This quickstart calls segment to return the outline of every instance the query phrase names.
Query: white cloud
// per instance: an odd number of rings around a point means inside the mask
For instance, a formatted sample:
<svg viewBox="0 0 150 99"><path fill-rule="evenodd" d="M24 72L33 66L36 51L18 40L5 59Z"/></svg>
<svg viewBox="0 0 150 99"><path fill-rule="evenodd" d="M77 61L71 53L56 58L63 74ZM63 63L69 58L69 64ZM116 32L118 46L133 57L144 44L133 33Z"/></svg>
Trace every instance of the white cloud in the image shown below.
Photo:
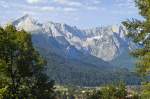
<svg viewBox="0 0 150 99"><path fill-rule="evenodd" d="M97 10L99 8L96 6L87 6L86 8L89 10Z"/></svg>
<svg viewBox="0 0 150 99"><path fill-rule="evenodd" d="M67 3L68 0L55 0L53 1L58 3L63 4Z"/></svg>
<svg viewBox="0 0 150 99"><path fill-rule="evenodd" d="M54 11L57 10L53 7L42 7L41 10L46 11Z"/></svg>
<svg viewBox="0 0 150 99"><path fill-rule="evenodd" d="M81 6L84 5L80 2L68 0L54 0L54 2L60 4L70 6Z"/></svg>
<svg viewBox="0 0 150 99"><path fill-rule="evenodd" d="M79 21L80 20L79 17L75 17L74 19L75 21Z"/></svg>
<svg viewBox="0 0 150 99"><path fill-rule="evenodd" d="M0 4L0 7L7 8L9 8L9 6L7 5Z"/></svg>
<svg viewBox="0 0 150 99"><path fill-rule="evenodd" d="M75 8L67 7L68 8L63 8L64 11L69 12L73 12L79 10Z"/></svg>
<svg viewBox="0 0 150 99"><path fill-rule="evenodd" d="M50 11L53 12L51 11L59 12L57 11L66 12L73 12L78 11L78 9L73 7L58 7L48 6L46 7L42 7L38 9L41 11L48 11L46 12Z"/></svg>
<svg viewBox="0 0 150 99"><path fill-rule="evenodd" d="M100 4L102 2L99 0L94 0L93 3L94 4Z"/></svg>
<svg viewBox="0 0 150 99"><path fill-rule="evenodd" d="M132 7L130 6L134 7L135 5L134 0L115 0L116 3L114 3L120 7Z"/></svg>
<svg viewBox="0 0 150 99"><path fill-rule="evenodd" d="M136 14L136 12L132 10L128 11L124 12L126 11L120 10L115 10L111 11L112 14L119 15L123 16L124 15L131 15Z"/></svg>
<svg viewBox="0 0 150 99"><path fill-rule="evenodd" d="M71 2L69 3L68 4L68 5L73 6L81 6L83 5L79 2Z"/></svg>
<svg viewBox="0 0 150 99"><path fill-rule="evenodd" d="M27 3L31 4L38 3L44 0L27 0Z"/></svg>
<svg viewBox="0 0 150 99"><path fill-rule="evenodd" d="M0 1L0 7L6 8L10 8L9 7L8 3L4 1Z"/></svg>
<svg viewBox="0 0 150 99"><path fill-rule="evenodd" d="M62 12L73 12L78 11L78 8L74 7L69 7L63 6L65 7L59 6L52 6L44 5L46 6L34 5L35 6L26 4L15 3L11 3L10 5L9 3L9 7L13 9L10 10L14 10L17 9L17 11L22 11L23 13L27 13L28 11L29 15L31 12L31 14L36 13L40 13L55 12L55 13ZM1 0L0 2L0 8L1 6Z"/></svg>
<svg viewBox="0 0 150 99"><path fill-rule="evenodd" d="M72 0L53 0L53 2L64 6L63 10L64 8L64 11L77 11L78 9L83 10L83 9L92 10L96 10L100 8L96 6L102 2L99 0L93 0L88 2L88 0L84 0L81 2L82 1ZM70 8L65 8L68 7Z"/></svg>

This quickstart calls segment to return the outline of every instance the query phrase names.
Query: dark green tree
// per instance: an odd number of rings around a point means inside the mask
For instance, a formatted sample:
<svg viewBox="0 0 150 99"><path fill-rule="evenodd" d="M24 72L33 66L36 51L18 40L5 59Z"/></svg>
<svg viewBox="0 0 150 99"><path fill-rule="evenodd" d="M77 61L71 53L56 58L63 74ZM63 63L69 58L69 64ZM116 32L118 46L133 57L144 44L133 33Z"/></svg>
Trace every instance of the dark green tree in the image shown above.
<svg viewBox="0 0 150 99"><path fill-rule="evenodd" d="M137 65L136 63L137 69L137 70L140 74L144 76L144 75L148 75L150 71L150 61L149 63L150 57L150 6L149 8L150 4L150 1L148 0L135 0L136 4L140 11L141 16L143 16L144 20L141 21L141 20L134 19L125 21L123 23L125 27L126 25L126 27L128 31L128 36L134 40L134 42L141 44L142 47L132 52L132 55L137 58L138 58Z"/></svg>
<svg viewBox="0 0 150 99"><path fill-rule="evenodd" d="M117 84L116 88L117 86L117 89L115 93L115 97L117 97L119 99L126 99L127 93L126 86L123 82L119 82L121 83Z"/></svg>
<svg viewBox="0 0 150 99"><path fill-rule="evenodd" d="M103 88L98 91L93 91L92 95L89 96L88 99L127 99L126 96L127 98L127 93L125 85L123 82L120 82L117 86L115 85L108 85L103 87L105 88Z"/></svg>
<svg viewBox="0 0 150 99"><path fill-rule="evenodd" d="M4 28L4 29L0 27L0 74L0 97L4 98L5 99L21 99L25 98L34 99L41 99L42 96L45 99L50 99L53 97L54 93L54 89L53 84L54 86L54 81L49 81L47 76L44 72L46 68L45 67L46 63L36 50L34 48L32 44L31 35L25 31L23 30L18 31L13 25L9 25Z"/></svg>
<svg viewBox="0 0 150 99"><path fill-rule="evenodd" d="M137 63L136 64L137 70L140 75L144 78L150 75L150 0L135 0L136 5L139 9L139 13L143 18L143 20L139 20L135 19L124 21L123 23L126 27L128 31L128 36L133 39L136 43L140 44L141 46L140 48L133 51L132 54L132 55L138 59ZM150 93L150 87L149 83L150 79L148 79L148 83L147 81L145 86L145 83L144 86L148 87L146 88L144 87L142 94L146 95L144 94L146 93ZM150 98L150 94L145 94L147 95L146 97ZM144 99L146 99L145 97Z"/></svg>

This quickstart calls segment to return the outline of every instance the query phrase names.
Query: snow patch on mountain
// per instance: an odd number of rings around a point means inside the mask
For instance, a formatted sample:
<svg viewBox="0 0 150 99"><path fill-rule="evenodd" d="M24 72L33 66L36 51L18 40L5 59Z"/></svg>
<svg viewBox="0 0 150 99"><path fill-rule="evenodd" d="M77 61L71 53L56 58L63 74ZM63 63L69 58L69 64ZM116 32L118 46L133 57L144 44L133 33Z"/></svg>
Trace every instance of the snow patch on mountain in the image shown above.
<svg viewBox="0 0 150 99"><path fill-rule="evenodd" d="M90 54L91 55L99 58L109 62L113 60L121 55L130 51L135 48L136 48L136 46L131 40L126 37L127 32L124 26L120 25L116 25L103 27L98 27L90 29L86 29L82 30L74 26L70 26L66 24L57 23L51 22L44 23L42 24L35 20L31 17L28 15L26 15L22 17L13 22L14 25L19 29L23 29L27 31L33 33L31 34L37 33L41 33L39 34L44 35L45 39L52 38L53 38L67 50L66 52L70 51L68 50L73 50L69 47L72 46L74 50L75 49L86 54ZM53 42L47 40L46 45L42 45L40 46L45 46L45 48L49 48L48 45L48 43L52 43Z"/></svg>

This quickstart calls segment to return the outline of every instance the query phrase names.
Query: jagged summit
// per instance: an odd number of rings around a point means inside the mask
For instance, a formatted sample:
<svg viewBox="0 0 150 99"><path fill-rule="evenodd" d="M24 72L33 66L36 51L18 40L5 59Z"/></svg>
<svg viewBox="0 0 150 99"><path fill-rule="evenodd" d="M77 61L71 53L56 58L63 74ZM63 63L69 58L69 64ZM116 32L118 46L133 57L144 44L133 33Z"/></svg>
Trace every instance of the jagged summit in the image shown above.
<svg viewBox="0 0 150 99"><path fill-rule="evenodd" d="M21 19L32 18L32 16L28 14L26 14L19 19Z"/></svg>
<svg viewBox="0 0 150 99"><path fill-rule="evenodd" d="M35 20L32 18L33 17L28 14L25 14L25 15L21 17L14 21L13 20L13 24L18 24L19 22L29 20L34 22Z"/></svg>
<svg viewBox="0 0 150 99"><path fill-rule="evenodd" d="M46 39L45 41L43 41L39 40L38 43L38 44L35 42L35 46L36 44L40 46L38 47L47 48L48 51L49 49L49 45L54 46L54 50L58 49L56 53L59 53L61 49L62 50L67 50L67 48L71 48L66 52L69 52L70 55L68 56L72 57L77 56L78 52L85 53L96 57L105 61L111 62L112 61L113 61L125 53L129 52L131 50L137 46L126 37L127 32L125 28L121 25L117 25L101 27L98 27L90 29L83 29L83 30L76 28L78 27L68 25L63 23L48 22L43 24L40 23L34 19L29 15L26 15L22 17L13 22L14 25L19 29L25 29L25 30L35 34L36 33L40 33L41 37L38 37L38 39ZM119 60L126 60L127 63L129 62L127 60L131 60L130 58L126 59L126 58L130 56L126 54L125 54L127 57L123 57L123 58ZM48 40L48 39L53 38L55 41L55 43L50 40ZM62 49L57 48L59 47L60 45ZM42 43L43 44L39 44L41 41ZM72 48L69 47L72 46ZM81 57L76 57L79 58Z"/></svg>
<svg viewBox="0 0 150 99"><path fill-rule="evenodd" d="M25 29L25 30L30 32L33 31L31 32L36 31L40 31L42 24L38 23L37 20L36 20L31 16L27 14L23 16L14 21L13 22L14 25L19 29Z"/></svg>

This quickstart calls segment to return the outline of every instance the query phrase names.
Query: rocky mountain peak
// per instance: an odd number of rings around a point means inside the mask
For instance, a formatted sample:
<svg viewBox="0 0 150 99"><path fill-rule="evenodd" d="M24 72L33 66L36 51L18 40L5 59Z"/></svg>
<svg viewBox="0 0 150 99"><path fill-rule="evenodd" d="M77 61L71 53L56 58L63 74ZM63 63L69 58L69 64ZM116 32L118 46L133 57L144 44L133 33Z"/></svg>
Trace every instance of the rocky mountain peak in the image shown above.
<svg viewBox="0 0 150 99"><path fill-rule="evenodd" d="M73 50L77 50L80 52L84 53L89 54L105 61L107 61L109 62L116 59L118 57L124 53L127 53L134 45L126 36L127 32L125 28L121 25L115 25L102 27L98 27L84 30L78 29L77 27L68 25L67 24L51 22L48 22L44 24L39 23L31 17L28 15L26 15L22 17L13 22L13 23L17 28L22 29L22 28L32 33L39 33L46 36L43 37L47 37L44 39L51 38L55 39L56 42L52 44L52 43L53 42L46 40L47 46L49 42L53 46L57 46L56 44L60 44L61 45L58 45L63 47L63 49L67 49L69 46L73 46ZM45 44L38 47L42 47L46 48ZM78 54L74 52L72 55L76 54ZM40 39L40 38L41 37L37 38Z"/></svg>

